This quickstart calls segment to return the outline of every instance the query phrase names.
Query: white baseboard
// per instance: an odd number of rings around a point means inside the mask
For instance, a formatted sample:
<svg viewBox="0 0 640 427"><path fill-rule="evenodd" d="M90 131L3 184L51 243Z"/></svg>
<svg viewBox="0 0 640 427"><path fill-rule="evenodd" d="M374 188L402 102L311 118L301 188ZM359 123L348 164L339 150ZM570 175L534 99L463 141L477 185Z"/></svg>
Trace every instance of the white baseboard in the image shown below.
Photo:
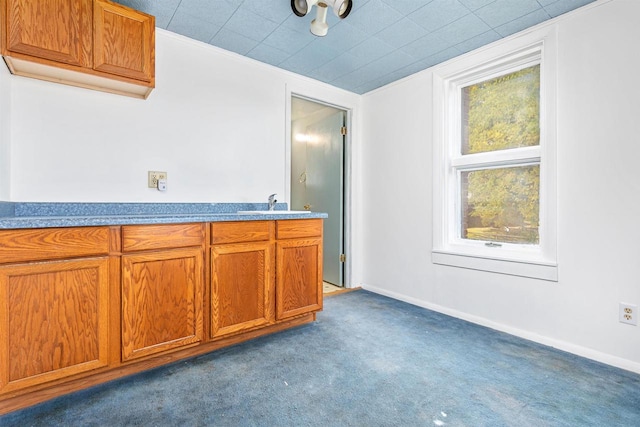
<svg viewBox="0 0 640 427"><path fill-rule="evenodd" d="M361 284L363 289L369 291L450 316L503 332L528 340L551 347L592 360L636 373L640 374L640 363L635 362L564 341L558 340L502 324L490 320L421 300L398 293L366 284Z"/></svg>

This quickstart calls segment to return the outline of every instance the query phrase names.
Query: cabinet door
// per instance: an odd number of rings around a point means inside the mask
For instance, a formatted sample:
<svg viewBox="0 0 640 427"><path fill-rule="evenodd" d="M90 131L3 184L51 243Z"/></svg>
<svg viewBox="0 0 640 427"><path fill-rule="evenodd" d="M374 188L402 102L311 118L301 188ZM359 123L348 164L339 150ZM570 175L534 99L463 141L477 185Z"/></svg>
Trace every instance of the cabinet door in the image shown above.
<svg viewBox="0 0 640 427"><path fill-rule="evenodd" d="M105 0L96 0L94 7L94 69L100 71L147 82L153 82L155 71L154 57L155 45L155 17Z"/></svg>
<svg viewBox="0 0 640 427"><path fill-rule="evenodd" d="M274 273L272 269L273 263L273 244L267 241L251 243L218 245L211 248L211 338L222 336L268 324L274 322L273 301L273 293Z"/></svg>
<svg viewBox="0 0 640 427"><path fill-rule="evenodd" d="M280 320L322 309L322 238L312 238L310 239L297 239L278 241L276 255L276 317Z"/></svg>
<svg viewBox="0 0 640 427"><path fill-rule="evenodd" d="M0 392L7 392L107 366L108 362L108 315L109 311L108 258L102 257L69 261L0 266Z"/></svg>
<svg viewBox="0 0 640 427"><path fill-rule="evenodd" d="M125 361L196 343L202 340L203 330L202 304L203 298L203 251L199 248L186 248L122 255L122 273L122 357Z"/></svg>
<svg viewBox="0 0 640 427"><path fill-rule="evenodd" d="M5 8L6 26L6 47L9 51L63 63L85 67L91 67L92 63L91 53L92 33L92 0L6 0Z"/></svg>

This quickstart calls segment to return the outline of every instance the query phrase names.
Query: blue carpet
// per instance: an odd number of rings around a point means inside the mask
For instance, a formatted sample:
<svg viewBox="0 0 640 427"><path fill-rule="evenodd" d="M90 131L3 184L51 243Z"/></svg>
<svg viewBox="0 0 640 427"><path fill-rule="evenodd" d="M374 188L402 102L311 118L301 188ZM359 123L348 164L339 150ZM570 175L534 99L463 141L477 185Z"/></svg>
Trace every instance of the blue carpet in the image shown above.
<svg viewBox="0 0 640 427"><path fill-rule="evenodd" d="M364 291L358 291L325 298L325 311L319 314L317 322L66 396L0 418L1 426L381 426L640 426L640 376L401 302Z"/></svg>

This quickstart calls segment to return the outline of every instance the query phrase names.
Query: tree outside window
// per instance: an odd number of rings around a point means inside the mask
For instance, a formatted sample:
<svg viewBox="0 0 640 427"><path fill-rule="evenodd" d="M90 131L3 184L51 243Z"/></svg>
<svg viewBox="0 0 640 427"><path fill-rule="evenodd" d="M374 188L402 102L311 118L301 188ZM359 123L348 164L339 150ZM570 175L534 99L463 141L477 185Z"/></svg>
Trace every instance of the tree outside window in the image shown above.
<svg viewBox="0 0 640 427"><path fill-rule="evenodd" d="M473 162L459 168L460 210L460 238L464 239L523 244L539 244L540 182L540 159L497 166L491 156L485 155L486 163ZM540 66L536 65L485 81L461 88L461 136L460 153L462 162L476 154L510 150L517 152L518 148L540 146Z"/></svg>

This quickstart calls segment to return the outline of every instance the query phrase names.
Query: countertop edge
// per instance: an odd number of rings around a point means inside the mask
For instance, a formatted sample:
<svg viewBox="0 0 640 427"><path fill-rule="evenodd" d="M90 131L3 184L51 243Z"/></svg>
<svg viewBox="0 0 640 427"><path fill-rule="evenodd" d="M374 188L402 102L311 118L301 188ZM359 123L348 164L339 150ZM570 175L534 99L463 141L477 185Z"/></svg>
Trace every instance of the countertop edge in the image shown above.
<svg viewBox="0 0 640 427"><path fill-rule="evenodd" d="M282 220L301 219L321 219L328 218L328 214L320 212L311 212L289 211L287 203L276 203L274 214L265 213L269 209L266 203L229 202L215 203L127 203L113 202L98 203L48 202L12 202L0 201L0 229L16 229L68 227L109 226L159 224L175 224L232 221Z"/></svg>
<svg viewBox="0 0 640 427"><path fill-rule="evenodd" d="M40 228L95 226L136 225L155 224L171 224L190 223L236 221L280 220L303 219L323 219L328 218L328 214L312 212L307 214L237 214L233 213L217 214L136 215L88 216L49 217L45 216L39 217L8 217L0 218L0 229L17 229Z"/></svg>

